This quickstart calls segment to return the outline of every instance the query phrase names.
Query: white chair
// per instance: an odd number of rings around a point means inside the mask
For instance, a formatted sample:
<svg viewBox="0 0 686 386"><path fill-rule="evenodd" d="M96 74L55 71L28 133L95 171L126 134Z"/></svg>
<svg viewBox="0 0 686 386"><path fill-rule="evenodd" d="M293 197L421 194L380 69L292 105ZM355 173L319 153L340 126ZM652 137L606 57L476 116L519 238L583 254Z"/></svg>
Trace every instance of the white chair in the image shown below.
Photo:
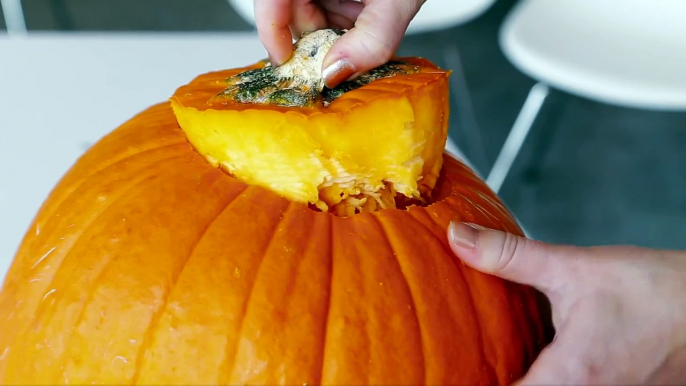
<svg viewBox="0 0 686 386"><path fill-rule="evenodd" d="M466 23L478 17L491 7L496 0L428 0L422 7L420 11L412 21L407 30L407 35L444 30ZM453 72L451 79L453 87L450 89L456 100L458 113L452 115L456 117L460 117L463 130L469 133L469 136L473 143L468 144L477 151L485 159L482 145L480 141L478 129L471 105L471 100L466 85L458 49L453 43L447 43L444 52L444 58L449 67ZM240 16L250 24L255 25L253 0L227 0ZM479 174L479 171L452 139L448 138L446 145L446 150L464 162Z"/></svg>
<svg viewBox="0 0 686 386"><path fill-rule="evenodd" d="M501 187L525 140L550 87L603 103L626 107L656 110L686 111L686 0L661 0L657 1L635 0L584 0L566 1L544 0L522 0L507 17L500 31L500 44L507 58L521 71L537 80L487 179L488 184L497 192Z"/></svg>

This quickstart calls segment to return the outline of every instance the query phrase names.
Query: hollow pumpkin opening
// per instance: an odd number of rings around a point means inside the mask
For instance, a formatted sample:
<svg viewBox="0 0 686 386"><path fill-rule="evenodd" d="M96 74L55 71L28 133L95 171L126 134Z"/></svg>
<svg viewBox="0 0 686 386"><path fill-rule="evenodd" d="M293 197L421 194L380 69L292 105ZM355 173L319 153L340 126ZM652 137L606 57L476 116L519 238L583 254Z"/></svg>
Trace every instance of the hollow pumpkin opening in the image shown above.
<svg viewBox="0 0 686 386"><path fill-rule="evenodd" d="M204 74L178 89L171 99L171 104L180 126L195 149L211 163L246 183L265 187L290 200L308 204L313 209L342 216L393 208L428 205L435 199L432 194L441 170L448 123L448 78L450 73L421 58L397 58L333 89L325 88L320 68L327 51L340 35L340 31L320 30L303 36L295 45L293 57L281 67L272 67L266 60L245 68Z"/></svg>

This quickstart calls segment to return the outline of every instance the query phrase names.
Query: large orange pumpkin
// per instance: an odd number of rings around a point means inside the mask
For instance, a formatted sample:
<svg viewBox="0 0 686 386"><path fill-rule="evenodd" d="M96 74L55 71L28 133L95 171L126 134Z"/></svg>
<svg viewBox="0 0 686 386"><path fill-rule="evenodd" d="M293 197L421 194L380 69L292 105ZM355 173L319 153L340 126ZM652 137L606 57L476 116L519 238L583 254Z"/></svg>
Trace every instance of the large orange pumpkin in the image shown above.
<svg viewBox="0 0 686 386"><path fill-rule="evenodd" d="M535 290L474 271L461 263L448 247L445 231L450 220L464 220L519 234L521 230L501 202L471 170L448 155L441 155L447 119L447 73L422 60L410 59L420 71L372 81L325 107L285 107L206 103L241 69L207 74L180 89L172 100L146 110L98 142L67 173L44 204L23 241L0 294L0 382L4 384L62 384L73 383L144 384L507 384L523 375L548 340L550 323L546 304ZM429 126L411 129L427 144L419 153L428 161L414 171L427 179L407 191L429 191L430 201L402 208L358 207L349 212L356 192L326 189L298 200L297 191L249 171L271 167L255 153L247 170L212 153L225 136L211 137L198 113L212 111L218 126L235 135L231 113L242 109L251 133L270 131L269 114L278 113L298 121L298 111L322 115L317 127L330 133L322 147L345 143L345 134L331 134L339 122L325 116L335 111L351 122L355 108L368 124L376 114L395 119L383 106L394 100L407 104ZM382 163L369 147L356 157ZM240 149L255 146L256 137L246 137ZM349 136L361 136L364 130L351 126ZM301 139L284 134L294 147ZM280 160L297 159L297 149ZM241 177L227 173L232 165Z"/></svg>

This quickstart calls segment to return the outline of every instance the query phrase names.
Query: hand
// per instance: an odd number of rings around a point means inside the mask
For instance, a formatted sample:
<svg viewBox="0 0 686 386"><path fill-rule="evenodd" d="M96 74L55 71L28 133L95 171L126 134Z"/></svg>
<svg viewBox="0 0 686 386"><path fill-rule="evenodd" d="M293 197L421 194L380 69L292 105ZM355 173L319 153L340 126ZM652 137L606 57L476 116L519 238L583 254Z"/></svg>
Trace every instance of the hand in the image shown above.
<svg viewBox="0 0 686 386"><path fill-rule="evenodd" d="M520 384L606 385L611 384L684 384L686 380L686 253L633 247L601 247L587 248L551 245L492 230L460 223L450 225L449 236L452 249L466 264L478 270L516 282L533 286L546 295L551 303L557 337L540 355Z"/></svg>
<svg viewBox="0 0 686 386"><path fill-rule="evenodd" d="M349 29L349 31L337 41L328 53L323 64L323 74L327 87L334 87L343 81L358 76L388 61L394 54L411 20L417 13L425 0L364 0L360 1L346 0L255 0L254 5L256 24L260 38L274 63L279 66L289 59L292 53L292 37L299 37L301 33L327 28Z"/></svg>

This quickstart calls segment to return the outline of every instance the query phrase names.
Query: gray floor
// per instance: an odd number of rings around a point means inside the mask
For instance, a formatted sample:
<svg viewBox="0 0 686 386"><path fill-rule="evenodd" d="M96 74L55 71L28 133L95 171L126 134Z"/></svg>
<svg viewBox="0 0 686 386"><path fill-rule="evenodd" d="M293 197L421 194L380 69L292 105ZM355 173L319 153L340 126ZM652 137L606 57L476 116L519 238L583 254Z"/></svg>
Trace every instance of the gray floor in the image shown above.
<svg viewBox="0 0 686 386"><path fill-rule="evenodd" d="M660 113L607 106L560 92L554 91L546 103L523 150L501 192L502 198L536 238L552 242L590 245L623 243L654 247L686 249L686 113ZM464 74L465 86L460 75L453 77L457 92L453 93L451 132L459 142L467 144L465 151L483 173L488 171L534 80L523 75L507 62L497 45L497 34L501 21L515 0L498 0L495 6L480 18L466 25L440 32L406 37L399 54L424 56L443 66ZM252 28L238 17L224 0L24 0L27 23L31 30L244 30Z"/></svg>

